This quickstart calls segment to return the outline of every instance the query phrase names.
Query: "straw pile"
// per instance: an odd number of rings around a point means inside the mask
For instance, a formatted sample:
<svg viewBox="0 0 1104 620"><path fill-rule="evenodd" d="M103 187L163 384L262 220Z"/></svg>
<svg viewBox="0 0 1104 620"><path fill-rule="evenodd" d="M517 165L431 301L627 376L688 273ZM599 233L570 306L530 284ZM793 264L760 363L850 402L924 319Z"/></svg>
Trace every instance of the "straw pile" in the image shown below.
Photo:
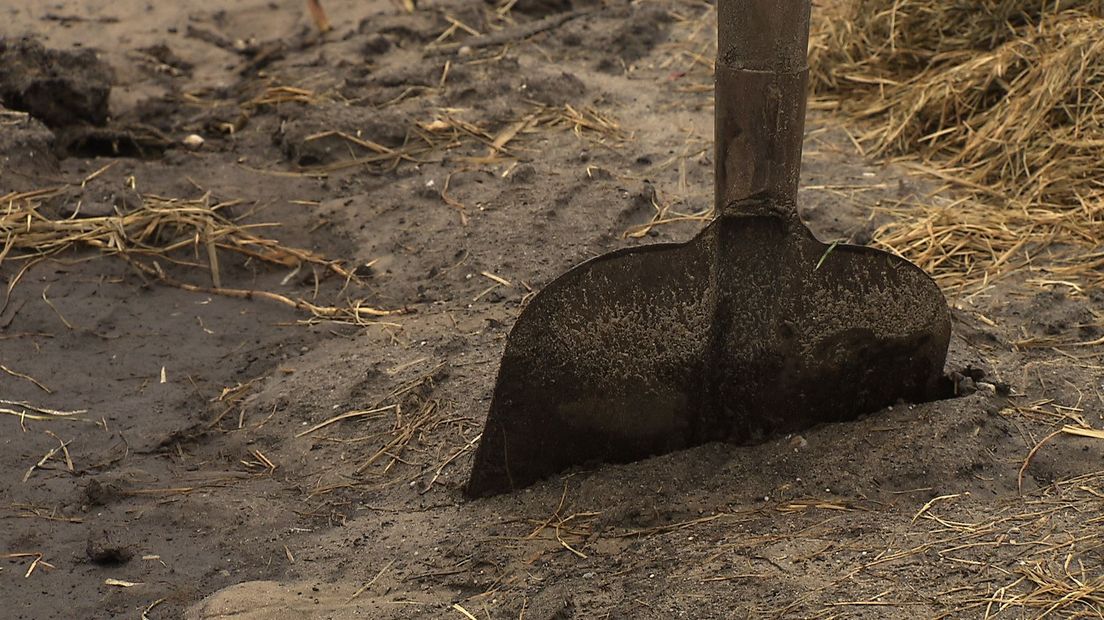
<svg viewBox="0 0 1104 620"><path fill-rule="evenodd" d="M22 265L7 287L9 293L34 262L74 249L93 249L97 254L122 258L142 274L185 290L242 298L262 298L308 312L313 320L326 320L359 324L397 312L372 308L357 299L337 306L325 306L267 291L226 288L221 285L219 253L228 253L293 269L313 265L337 275L348 282L356 276L339 263L305 249L290 247L256 232L273 224L245 224L227 212L241 201L211 203L209 195L193 200L180 200L146 195L138 208L108 216L82 218L53 216L43 209L40 200L59 190L40 190L0 197L0 266L7 260ZM181 281L169 275L157 259L169 264L208 270L212 286L202 286Z"/></svg>
<svg viewBox="0 0 1104 620"><path fill-rule="evenodd" d="M1099 179L1104 145L1104 2L1094 1L989 0L844 0L832 11L822 11L811 45L813 93L827 99L864 128L857 141L872 154L886 156L905 155L919 161L940 177L967 191L975 201L950 205L927 205L900 211L901 219L878 232L877 239L944 277L944 284L977 284L1006 273L1012 267L1034 264L1071 280L1104 285L1104 275L1090 268L1104 265L1101 249L1104 191ZM1057 262L1039 263L1035 258L1052 250ZM1061 264L1080 253L1080 261Z"/></svg>

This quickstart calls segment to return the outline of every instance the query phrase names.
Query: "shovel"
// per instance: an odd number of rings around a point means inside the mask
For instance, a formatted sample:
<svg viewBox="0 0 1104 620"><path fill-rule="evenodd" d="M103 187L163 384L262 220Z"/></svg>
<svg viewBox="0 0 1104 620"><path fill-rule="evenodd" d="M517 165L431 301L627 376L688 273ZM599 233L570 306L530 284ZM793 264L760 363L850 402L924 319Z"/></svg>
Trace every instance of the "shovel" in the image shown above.
<svg viewBox="0 0 1104 620"><path fill-rule="evenodd" d="M928 275L903 258L867 247L820 243L799 219L796 203L805 115L810 0L718 0L718 51L715 79L715 219L690 241L619 250L585 262L559 277L531 299L507 338L488 417L465 492L471 498L515 490L577 465L628 462L714 441L755 443L822 423L849 420L900 401L921 402L949 395L943 371L950 335L950 314L941 291Z"/></svg>

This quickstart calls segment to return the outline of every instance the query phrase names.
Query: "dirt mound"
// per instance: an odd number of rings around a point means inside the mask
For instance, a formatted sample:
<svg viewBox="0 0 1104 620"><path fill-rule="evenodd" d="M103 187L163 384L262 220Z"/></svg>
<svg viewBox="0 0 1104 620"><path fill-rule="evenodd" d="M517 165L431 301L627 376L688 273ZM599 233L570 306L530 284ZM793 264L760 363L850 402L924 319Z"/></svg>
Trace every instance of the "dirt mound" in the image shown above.
<svg viewBox="0 0 1104 620"><path fill-rule="evenodd" d="M39 174L55 174L58 170L58 162L54 152L55 136L45 125L27 113L10 110L0 104L0 170L4 178L0 188L0 192L30 189L34 184L26 178Z"/></svg>
<svg viewBox="0 0 1104 620"><path fill-rule="evenodd" d="M34 38L24 37L16 39L0 39L0 98L8 108L27 112L50 127L57 128L80 124L104 125L109 117L108 103L114 74L91 49L69 50L48 50Z"/></svg>

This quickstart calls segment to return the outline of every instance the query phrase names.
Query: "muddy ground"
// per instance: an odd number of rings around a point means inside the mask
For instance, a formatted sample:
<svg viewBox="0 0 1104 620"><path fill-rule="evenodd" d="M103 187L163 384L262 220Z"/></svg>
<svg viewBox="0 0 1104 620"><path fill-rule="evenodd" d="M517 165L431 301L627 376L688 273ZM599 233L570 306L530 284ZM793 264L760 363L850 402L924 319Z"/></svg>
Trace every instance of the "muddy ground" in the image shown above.
<svg viewBox="0 0 1104 620"><path fill-rule="evenodd" d="M711 202L713 5L694 2L523 0L500 6L465 0L417 3L326 1L334 30L319 39L300 2L15 2L0 8L4 53L35 56L31 35L48 50L92 50L65 60L76 64L65 110L10 100L0 120L0 195L52 189L36 198L50 217L106 215L135 209L150 197L239 203L231 212L248 223L279 223L265 234L357 269L351 283L315 265L279 267L223 251L220 284L340 305L352 300L397 313L356 324L325 320L265 299L241 299L172 287L105 251L76 247L35 263L7 258L0 267L11 294L0 306L0 400L81 413L78 420L0 415L0 595L8 618L527 618L960 617L1101 614L1104 440L1061 433L1044 442L1019 476L1029 451L1062 426L1102 427L1101 346L1065 346L1101 338L1100 294L1045 280L1045 272L1027 269L979 290L947 290L955 325L948 370L972 373L978 391L948 401L908 405L749 448L714 444L633 464L575 471L511 495L466 502L461 494L507 332L529 295L574 263L615 248L689 238L702 224ZM801 214L821 239L867 243L888 202L955 199L949 191L858 154L837 118L814 109L808 123ZM204 254L189 247L159 262L174 278L204 288L212 285ZM675 223L643 227L659 214Z"/></svg>

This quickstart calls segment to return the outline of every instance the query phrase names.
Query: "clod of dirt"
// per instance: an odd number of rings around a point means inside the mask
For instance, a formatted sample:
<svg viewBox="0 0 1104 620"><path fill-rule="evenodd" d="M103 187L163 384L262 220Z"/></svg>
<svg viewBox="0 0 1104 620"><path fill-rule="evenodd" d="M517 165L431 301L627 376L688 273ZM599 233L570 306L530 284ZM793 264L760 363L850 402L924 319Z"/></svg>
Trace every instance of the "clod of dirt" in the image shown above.
<svg viewBox="0 0 1104 620"><path fill-rule="evenodd" d="M190 76L194 65L178 56L170 47L163 43L139 49L138 51L147 55L149 59L159 63L153 68L160 72L175 77L183 77Z"/></svg>
<svg viewBox="0 0 1104 620"><path fill-rule="evenodd" d="M0 170L20 173L22 175L52 174L58 171L58 162L53 152L54 134L40 122L26 113L13 111L0 105ZM11 186L13 179L5 178L1 192L19 189Z"/></svg>
<svg viewBox="0 0 1104 620"><path fill-rule="evenodd" d="M5 105L13 109L28 112L48 126L54 128L86 123L103 126L108 118L108 99L113 79L113 71L91 50L48 50L31 36L17 39L0 39L0 97Z"/></svg>
<svg viewBox="0 0 1104 620"><path fill-rule="evenodd" d="M375 15L360 22L357 29L359 34L379 34L386 35L398 47L407 42L414 44L426 43L432 40L441 32L441 28L449 26L447 22L427 19L422 15L404 13L390 15Z"/></svg>
<svg viewBox="0 0 1104 620"><path fill-rule="evenodd" d="M512 184L519 185L525 185L534 181L537 176L537 170L532 164L521 164L514 169L507 177L508 181Z"/></svg>
<svg viewBox="0 0 1104 620"><path fill-rule="evenodd" d="M125 496L121 488L111 483L102 483L96 479L92 479L82 488L80 496L80 500L81 509L85 511L95 507L110 505Z"/></svg>
<svg viewBox="0 0 1104 620"><path fill-rule="evenodd" d="M571 0L518 0L514 5L512 10L532 17L545 17L553 14L566 12L573 8Z"/></svg>
<svg viewBox="0 0 1104 620"><path fill-rule="evenodd" d="M361 53L367 58L372 58L383 54L390 50L392 45L390 40L382 34L376 33L368 37L361 46Z"/></svg>
<svg viewBox="0 0 1104 620"><path fill-rule="evenodd" d="M586 85L574 74L564 71L551 74L537 72L534 76L527 80L523 86L527 98L549 105L561 105L565 103L573 103L586 94Z"/></svg>
<svg viewBox="0 0 1104 620"><path fill-rule="evenodd" d="M947 377L950 383L950 389L951 393L947 397L952 397L967 396L975 393L978 389L977 383L985 378L986 374L984 370L970 366L950 372Z"/></svg>
<svg viewBox="0 0 1104 620"><path fill-rule="evenodd" d="M419 66L410 66L402 65L382 69L372 76L372 84L377 87L392 88L407 88L411 86L424 86L429 87L436 86L440 80L440 71L435 68L430 68Z"/></svg>
<svg viewBox="0 0 1104 620"><path fill-rule="evenodd" d="M638 226L647 223L655 213L655 205L657 200L655 187L648 183L643 183L638 190L628 196L628 204L621 210L618 220L618 227Z"/></svg>
<svg viewBox="0 0 1104 620"><path fill-rule="evenodd" d="M139 125L133 126L117 126L101 127L82 125L60 128L57 133L59 149L63 154L91 157L119 157L158 158L173 141L153 127Z"/></svg>
<svg viewBox="0 0 1104 620"><path fill-rule="evenodd" d="M874 239L871 231L866 228L863 228L854 233L848 241L851 245L870 246Z"/></svg>
<svg viewBox="0 0 1104 620"><path fill-rule="evenodd" d="M100 534L89 538L86 545L86 555L89 561L99 566L116 566L124 564L133 557L133 551L125 545L119 545L112 542L109 535L105 532L101 532Z"/></svg>
<svg viewBox="0 0 1104 620"><path fill-rule="evenodd" d="M57 209L58 214L63 217L102 217L131 212L142 205L141 195L134 189L126 185L124 181L116 177L104 175L87 182L84 186L69 186L50 198L46 204Z"/></svg>

